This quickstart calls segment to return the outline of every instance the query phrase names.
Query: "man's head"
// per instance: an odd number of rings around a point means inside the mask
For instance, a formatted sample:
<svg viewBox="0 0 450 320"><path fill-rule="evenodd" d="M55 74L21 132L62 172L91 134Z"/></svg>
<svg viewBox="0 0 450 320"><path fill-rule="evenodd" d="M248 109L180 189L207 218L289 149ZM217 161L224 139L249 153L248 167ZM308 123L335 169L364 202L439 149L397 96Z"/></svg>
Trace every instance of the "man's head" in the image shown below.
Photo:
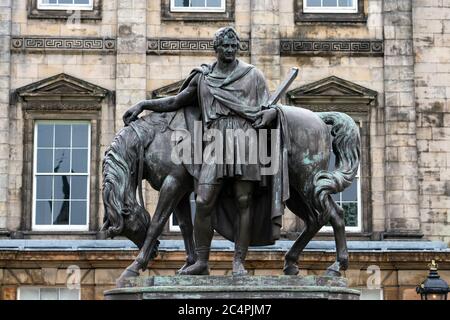
<svg viewBox="0 0 450 320"><path fill-rule="evenodd" d="M233 27L225 27L220 29L215 33L214 40L214 49L217 54L218 59L227 62L231 62L235 60L237 52L239 48L240 39Z"/></svg>

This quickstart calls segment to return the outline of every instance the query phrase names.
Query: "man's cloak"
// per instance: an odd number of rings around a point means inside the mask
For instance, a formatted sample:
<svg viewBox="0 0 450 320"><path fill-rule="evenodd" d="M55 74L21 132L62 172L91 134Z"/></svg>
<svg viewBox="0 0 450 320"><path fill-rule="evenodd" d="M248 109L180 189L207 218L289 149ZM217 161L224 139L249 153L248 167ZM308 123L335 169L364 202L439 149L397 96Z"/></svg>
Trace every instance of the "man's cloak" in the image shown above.
<svg viewBox="0 0 450 320"><path fill-rule="evenodd" d="M204 130L220 114L236 114L252 122L257 119L257 114L268 99L268 91L264 77L260 71L253 66L238 60L237 68L225 79L215 79L208 76L212 71L215 65L203 65L199 68L195 68L183 84L180 91L187 87L194 77L198 76L198 103L191 106L186 106L175 115L170 124L171 129L189 130L190 136L194 137L194 121L202 121ZM284 209L284 204L289 196L289 190L287 162L287 151L286 147L280 147L280 153L272 156L278 157L279 170L272 176L264 176L260 183L256 182L256 187L254 191L251 212L251 237L250 246L272 245L280 237L281 219ZM226 179L213 211L212 216L213 228L220 234L227 239L234 242L239 228L239 210L231 188L233 180ZM202 164L184 163L189 173L198 181ZM282 115L280 111L275 127L282 130ZM279 145L284 145L283 140L285 135L281 134L271 138L278 140ZM192 159L194 159L195 142L192 138Z"/></svg>

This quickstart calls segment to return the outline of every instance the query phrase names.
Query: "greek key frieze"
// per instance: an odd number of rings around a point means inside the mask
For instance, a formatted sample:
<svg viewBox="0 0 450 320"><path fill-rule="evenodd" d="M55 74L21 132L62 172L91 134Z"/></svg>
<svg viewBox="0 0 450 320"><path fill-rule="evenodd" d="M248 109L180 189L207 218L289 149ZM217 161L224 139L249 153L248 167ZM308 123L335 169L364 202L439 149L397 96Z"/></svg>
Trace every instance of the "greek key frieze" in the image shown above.
<svg viewBox="0 0 450 320"><path fill-rule="evenodd" d="M99 51L114 52L116 49L116 39L108 38L79 38L57 37L13 37L11 40L11 50L14 51L55 51Z"/></svg>
<svg viewBox="0 0 450 320"><path fill-rule="evenodd" d="M345 53L351 54L374 55L383 55L384 51L383 41L379 40L364 40L366 39L358 40L322 40L282 39L280 42L280 51L282 55L291 55L314 54L322 54Z"/></svg>
<svg viewBox="0 0 450 320"><path fill-rule="evenodd" d="M174 54L193 53L212 54L214 51L213 45L213 41L208 39L178 39L156 38L149 38L147 41L147 54ZM249 49L250 47L249 40L241 40L240 45L240 50L241 54L249 54Z"/></svg>

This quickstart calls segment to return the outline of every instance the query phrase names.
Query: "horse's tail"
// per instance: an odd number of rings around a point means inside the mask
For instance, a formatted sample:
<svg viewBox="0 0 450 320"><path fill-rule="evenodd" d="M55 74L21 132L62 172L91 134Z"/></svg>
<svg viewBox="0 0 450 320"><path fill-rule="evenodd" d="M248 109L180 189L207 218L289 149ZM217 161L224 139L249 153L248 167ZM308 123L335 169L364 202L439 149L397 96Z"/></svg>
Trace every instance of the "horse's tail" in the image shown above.
<svg viewBox="0 0 450 320"><path fill-rule="evenodd" d="M124 236L131 240L140 248L142 247L148 227L150 226L150 216L146 209L138 204L136 197L136 189L138 182L138 167L140 142L134 130L130 127L125 127L116 135L111 144L106 151L103 162L103 188L102 192L104 205L104 223L101 231L106 231L106 237Z"/></svg>
<svg viewBox="0 0 450 320"><path fill-rule="evenodd" d="M360 161L360 138L359 129L353 119L344 113L334 112L323 112L317 114L325 123L332 126L331 130L331 134L333 138L332 145L333 152L336 158L335 167L335 171L327 171L323 170L316 173L313 179L314 183L313 200L315 209L324 214L324 218L329 216L331 209L336 206L330 195L341 192L351 184L354 178L357 173Z"/></svg>

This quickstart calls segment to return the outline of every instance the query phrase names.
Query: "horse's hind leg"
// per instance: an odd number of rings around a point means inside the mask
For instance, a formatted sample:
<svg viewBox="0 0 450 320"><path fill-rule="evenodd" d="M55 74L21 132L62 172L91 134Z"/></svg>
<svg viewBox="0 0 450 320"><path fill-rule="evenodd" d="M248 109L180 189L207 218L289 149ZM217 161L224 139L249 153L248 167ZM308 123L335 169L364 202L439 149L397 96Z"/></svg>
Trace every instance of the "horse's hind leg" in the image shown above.
<svg viewBox="0 0 450 320"><path fill-rule="evenodd" d="M345 226L344 213L343 209L339 206L331 199L332 206L330 220L334 233L335 240L336 244L336 253L337 257L336 262L327 268L326 275L335 276L341 276L340 270L346 270L348 267L348 252L345 233Z"/></svg>
<svg viewBox="0 0 450 320"><path fill-rule="evenodd" d="M320 229L321 225L318 224L317 220L313 219L315 213L307 206L296 191L291 188L291 197L287 203L288 207L293 213L301 218L306 223L306 227L301 233L287 253L286 252L283 271L285 275L297 275L299 271L297 263L299 257L301 253L309 242Z"/></svg>
<svg viewBox="0 0 450 320"><path fill-rule="evenodd" d="M196 259L195 246L193 236L193 225L191 217L190 200L190 193L185 193L187 194L183 197L174 211L183 237L186 253L187 254L185 263L180 269L177 273L178 273L189 266L195 263Z"/></svg>

